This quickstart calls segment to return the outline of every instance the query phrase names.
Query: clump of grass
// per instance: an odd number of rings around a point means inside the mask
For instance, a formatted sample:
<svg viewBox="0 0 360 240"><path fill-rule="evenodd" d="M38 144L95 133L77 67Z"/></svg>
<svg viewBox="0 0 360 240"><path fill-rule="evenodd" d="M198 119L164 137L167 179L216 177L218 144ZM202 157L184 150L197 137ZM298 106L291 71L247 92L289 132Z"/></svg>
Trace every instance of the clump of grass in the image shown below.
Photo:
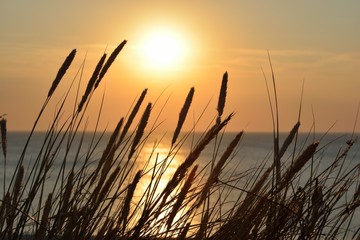
<svg viewBox="0 0 360 240"><path fill-rule="evenodd" d="M85 133L79 130L81 126L86 126L85 113L98 86L127 42L123 40L106 61L106 53L100 59L86 86L82 97L71 115L63 122L60 117L65 114L63 107L69 96L72 85L61 102L33 162L24 168L24 158L31 160L26 151L38 122L75 56L75 49L71 52L58 72L27 140L10 182L6 185L6 119L0 116L0 122L4 163L4 192L0 202L0 238L6 239L213 239L311 239L360 238L360 232L352 226L360 205L360 193L358 181L358 165L346 169L347 157L356 142L353 135L331 164L324 169L318 167L321 163L321 153L326 146L317 141L296 144L300 126L300 116L280 147L280 138L276 87L274 73L271 66L276 108L274 113L268 89L274 129L274 161L269 161L264 155L264 162L251 169L234 169L227 167L235 158L240 142L244 135L243 130L236 134L228 146L224 148L225 127L234 117L233 112L223 119L227 93L228 79L227 71L223 74L215 118L175 169L170 177L166 176L179 153L194 132L190 132L179 138L193 100L195 89L191 88L179 113L179 118L169 144L167 155L157 154L158 141L154 143L153 151L147 159L143 159L144 146L157 127L157 118L151 127L148 123L152 120L151 113L156 104L148 103L138 123L132 127L135 118L142 107L148 90L143 91L133 107L129 111L130 115L119 119L100 155L96 154L105 132L92 136L90 146L84 146ZM205 149L213 145L213 159L204 165L200 160ZM306 176L307 168L311 168L310 176ZM81 82L81 76L73 79ZM48 178L56 180L49 184ZM98 119L102 115L100 106ZM144 166L138 163L145 160ZM60 154L61 149L66 153ZM60 162L60 167L55 165Z"/></svg>

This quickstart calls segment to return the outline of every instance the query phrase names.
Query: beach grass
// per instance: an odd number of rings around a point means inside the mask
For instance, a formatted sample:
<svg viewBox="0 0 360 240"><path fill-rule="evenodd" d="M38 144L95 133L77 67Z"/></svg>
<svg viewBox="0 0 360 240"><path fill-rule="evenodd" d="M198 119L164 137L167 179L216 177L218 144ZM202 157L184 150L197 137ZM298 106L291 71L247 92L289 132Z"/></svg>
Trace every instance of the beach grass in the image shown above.
<svg viewBox="0 0 360 240"><path fill-rule="evenodd" d="M268 86L269 100L272 114L274 151L271 160L264 155L264 161L252 169L238 169L224 175L226 164L234 159L244 132L240 129L222 153L219 149L224 143L222 139L227 124L232 121L235 113L225 113L228 78L227 71L222 77L214 119L170 177L165 177L170 165L181 149L185 141L192 137L194 130L185 133L181 131L195 95L195 88L191 88L179 113L179 117L165 156L157 155L155 143L152 155L156 158L155 162L142 158L146 163L143 169L138 169L135 163L141 155L144 145L158 125L148 126L149 119L156 118L152 114L155 104L145 102L148 89L144 89L127 116L119 120L100 156L95 155L94 150L100 140L93 135L92 145L88 146L85 156L80 156L85 132L80 129L86 121L86 113L95 92L127 42L122 41L107 60L106 53L102 56L86 86L85 92L74 107L74 111L65 121L61 121L69 90L58 104L59 108L49 126L37 155L31 165L24 167L24 160L27 156L28 147L53 95L76 55L76 49L72 50L59 70L30 132L10 182L6 182L6 116L0 116L1 135L3 155L3 194L0 200L0 239L220 239L360 239L360 229L355 220L360 204L359 164L345 169L348 154L356 142L353 134L326 169L320 169L322 147L321 140L308 141L306 145L297 144L297 137L300 127L300 119L289 132L282 144L279 138L279 126L275 78L272 70L272 82L275 95L274 102L270 97L271 91ZM211 143L215 145L212 161L204 166L198 164L202 153ZM144 177L149 176L141 196L135 196L135 192ZM45 191L49 173L56 175L56 180L51 187L52 191ZM65 150L60 167L53 167L61 149ZM246 183L241 185L236 184L246 171ZM76 152L74 159L69 159L71 150ZM310 172L304 180L305 171ZM163 187L161 181L167 182ZM230 195L236 197L229 200ZM135 122L137 115L140 120Z"/></svg>

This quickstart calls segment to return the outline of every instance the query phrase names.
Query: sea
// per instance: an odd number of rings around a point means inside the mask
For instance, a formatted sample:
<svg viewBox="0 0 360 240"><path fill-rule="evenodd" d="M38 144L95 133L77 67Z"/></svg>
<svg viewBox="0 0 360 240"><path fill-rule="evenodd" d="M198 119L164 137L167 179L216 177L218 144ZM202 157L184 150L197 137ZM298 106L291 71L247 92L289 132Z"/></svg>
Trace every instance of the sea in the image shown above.
<svg viewBox="0 0 360 240"><path fill-rule="evenodd" d="M281 161L285 168L310 144L316 141L320 142L315 155L304 168L296 181L297 187L303 186L314 173L319 173L328 168L348 147L349 140L353 139L354 143L347 153L345 159L339 167L343 173L359 166L360 160L360 145L357 139L358 134L344 133L299 133L284 155ZM266 133L244 132L240 141L225 166L218 180L227 183L229 188L234 187L228 196L227 202L234 203L241 193L241 189L249 188L249 183L264 169L272 164L274 157L274 133ZM157 163L168 155L171 147L172 134L164 132L153 132L149 134L145 133L139 147L134 154L134 173L140 169L149 168L149 165ZM66 170L70 169L73 164L73 160L78 153L79 159L84 159L91 148L92 153L90 161L96 164L104 150L111 135L110 132L101 133L85 132L81 141L81 133L76 136L66 157ZM3 189L4 181L7 187L11 181L30 132L7 132L6 166L2 152L0 154L0 188ZM205 176L219 159L237 133L220 133L202 152L194 164L198 165L202 169ZM172 156L170 165L159 185L164 187L177 168L193 150L203 133L190 133L184 132L179 135L178 142L182 143L175 146L177 151ZM25 175L29 173L43 145L46 136L46 132L35 132L32 137L26 150L23 165L25 169ZM64 158L67 140L65 136L65 140L60 149L56 154L55 160L46 179L45 192L52 189ZM343 205L350 201L360 181L358 178L342 200ZM146 186L148 179L145 175L137 193L139 198ZM352 222L357 226L360 226L360 214L358 212ZM288 134L279 133L279 142L281 146ZM1 197L4 191L0 190Z"/></svg>
<svg viewBox="0 0 360 240"><path fill-rule="evenodd" d="M320 141L315 157L317 166L320 170L328 167L336 158L348 146L346 142L351 139L355 139L354 144L349 151L346 158L345 164L347 168L351 168L360 163L360 142L357 142L357 134L341 133L300 133L289 147L281 161L285 164L293 158L299 155L310 143ZM253 168L269 166L273 162L274 143L274 137L273 133L266 133L244 132L238 146L234 151L227 165L231 170L236 166L238 172L243 172ZM145 134L141 143L141 148L137 153L137 161L141 162L152 154L167 155L171 145L172 134L160 132L158 133ZM8 132L7 136L6 163L7 182L9 181L18 162L23 151L26 142L30 133L28 132ZM233 139L237 133L232 132L230 133L220 133L202 152L196 163L200 166L204 166L210 163L214 159L219 158ZM95 161L100 157L106 146L111 135L111 132L99 133L86 132L83 137L80 153L84 155L91 149L93 150L92 160ZM175 158L179 165L194 148L199 139L202 137L203 133L182 133L177 140L183 143L178 147ZM35 132L32 137L26 150L23 167L29 168L39 154L44 142L46 136L46 132ZM70 167L79 147L80 139L82 133L78 133L73 142L67 157L67 162ZM56 168L60 166L64 157L66 145L66 138L61 149L57 154L52 171L57 173ZM288 134L286 133L280 133L279 138L280 148ZM4 156L0 151L0 168L2 173L4 170ZM0 178L0 183L5 179Z"/></svg>

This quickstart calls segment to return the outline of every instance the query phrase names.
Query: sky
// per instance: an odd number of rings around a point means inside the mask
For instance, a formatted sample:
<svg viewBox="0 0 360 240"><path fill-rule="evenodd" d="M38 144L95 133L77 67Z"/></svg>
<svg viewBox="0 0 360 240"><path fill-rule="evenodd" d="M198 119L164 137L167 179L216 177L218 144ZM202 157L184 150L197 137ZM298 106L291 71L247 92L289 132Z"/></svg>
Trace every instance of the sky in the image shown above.
<svg viewBox="0 0 360 240"><path fill-rule="evenodd" d="M225 0L175 1L37 1L0 1L0 114L7 114L8 131L21 131L31 129L58 69L72 49L77 48L76 58L59 86L50 106L36 130L47 129L62 97L84 61L85 65L81 81L81 92L104 51L109 54L124 38L128 41L94 95L88 113L89 130L96 123L102 97L104 102L101 112L100 128L113 129L119 119L127 114L133 102L144 88L148 88L147 102L155 103L151 121L161 123L159 129L173 132L182 105L190 88L195 87L194 99L184 130L190 130L201 115L196 131L205 129L216 114L217 100L223 74L227 71L229 78L225 114L237 113L226 130L255 132L272 131L272 120L265 78L268 82L272 101L273 97L269 54L275 77L279 109L280 131L288 132L297 121L301 98L301 131L308 132L315 126L315 131L351 132L354 127L360 96L360 18L358 14L360 1L238 1ZM63 118L71 114L71 106L67 107ZM76 87L72 92L75 97Z"/></svg>

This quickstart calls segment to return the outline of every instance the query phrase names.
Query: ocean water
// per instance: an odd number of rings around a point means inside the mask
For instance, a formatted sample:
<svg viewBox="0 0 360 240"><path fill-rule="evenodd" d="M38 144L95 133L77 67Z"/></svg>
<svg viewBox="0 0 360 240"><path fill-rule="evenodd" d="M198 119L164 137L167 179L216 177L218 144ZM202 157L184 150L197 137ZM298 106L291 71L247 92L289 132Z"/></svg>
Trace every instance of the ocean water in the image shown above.
<svg viewBox="0 0 360 240"><path fill-rule="evenodd" d="M236 173L244 172L261 167L269 166L273 160L273 133L247 133L245 132L235 153L228 162L224 172L228 169L233 171L236 167ZM294 150L294 144L290 146L282 161L286 163L292 159L294 151L296 157L307 145L314 141L320 141L319 147L315 157L316 166L321 170L329 166L334 160L341 150L347 147L346 141L351 138L351 134L339 133L324 134L320 133L314 135L312 134L302 133L298 136L296 149ZM154 156L158 154L159 159L167 155L170 147L172 135L164 133L152 133L143 144L136 161L137 168L141 168L144 161L148 159L152 152ZM28 136L29 132L9 132L7 138L7 151L6 182L9 183L18 162ZM236 134L234 133L225 133L212 142L204 149L196 163L201 167L211 164L212 159L218 159L225 150ZM80 159L84 158L89 149L93 150L91 160L95 162L101 155L106 145L111 133L90 133L85 133L80 152ZM45 136L45 132L35 132L27 149L24 160L24 169L31 168L40 152ZM177 151L173 160L174 164L174 168L181 164L194 146L201 136L201 133L195 133L187 136L187 139ZM349 168L353 167L360 162L359 145L356 141L349 152L344 167ZM80 143L80 133L79 136L75 137L67 156L67 166L71 167ZM56 173L64 158L66 144L64 143L61 150L58 152L51 171L48 178L48 182L52 181L51 172ZM4 156L0 154L0 179L1 187L3 184ZM287 135L284 133L280 135L280 147ZM303 173L305 179L310 175L310 169ZM179 139L187 135L186 133L181 133Z"/></svg>
<svg viewBox="0 0 360 240"><path fill-rule="evenodd" d="M245 132L235 152L228 161L219 179L237 188L244 188L261 169L271 165L273 158L273 133L249 133ZM296 182L301 187L308 179L313 171L320 172L330 166L336 158L347 146L346 141L351 138L351 134L338 133L324 134L320 133L314 134L301 133L298 137L296 147L292 144L282 159L283 163L288 166L292 159L304 150L311 142L321 140L313 161L315 165L311 168L309 163ZM141 150L137 151L134 163L134 171L145 168L146 160L152 165L168 156L172 135L164 133L152 133L141 145ZM96 164L106 146L111 133L85 133L80 149L80 136L76 136L67 155L66 170L71 167L79 148L79 165L90 149L92 153L90 161ZM217 161L235 136L235 133L225 133L220 135L205 148L196 162L200 169L204 169L204 176L208 173L213 160ZM10 183L29 133L25 132L9 132L7 140L6 186ZM171 158L171 163L158 186L163 188L177 168L185 159L194 147L202 133L189 134L181 133L179 139L187 135L186 139ZM41 150L46 134L42 132L36 132L32 138L26 152L23 164L28 174ZM62 163L65 156L66 141L63 142L61 150L57 153L52 167L46 179L45 191L51 191ZM342 167L343 171L353 168L360 163L359 143L355 141L355 143L349 151ZM146 187L151 175L149 174L143 177L138 187L135 195L139 198ZM235 203L241 191L234 189L226 194L226 201L230 203ZM4 156L0 154L0 184L1 190L4 182ZM344 205L354 193L355 189L351 188L347 197L343 199ZM280 134L280 147L285 138L288 134ZM360 220L355 219L354 223L360 225ZM360 215L356 214L357 218L360 219ZM3 195L3 190L0 194Z"/></svg>

